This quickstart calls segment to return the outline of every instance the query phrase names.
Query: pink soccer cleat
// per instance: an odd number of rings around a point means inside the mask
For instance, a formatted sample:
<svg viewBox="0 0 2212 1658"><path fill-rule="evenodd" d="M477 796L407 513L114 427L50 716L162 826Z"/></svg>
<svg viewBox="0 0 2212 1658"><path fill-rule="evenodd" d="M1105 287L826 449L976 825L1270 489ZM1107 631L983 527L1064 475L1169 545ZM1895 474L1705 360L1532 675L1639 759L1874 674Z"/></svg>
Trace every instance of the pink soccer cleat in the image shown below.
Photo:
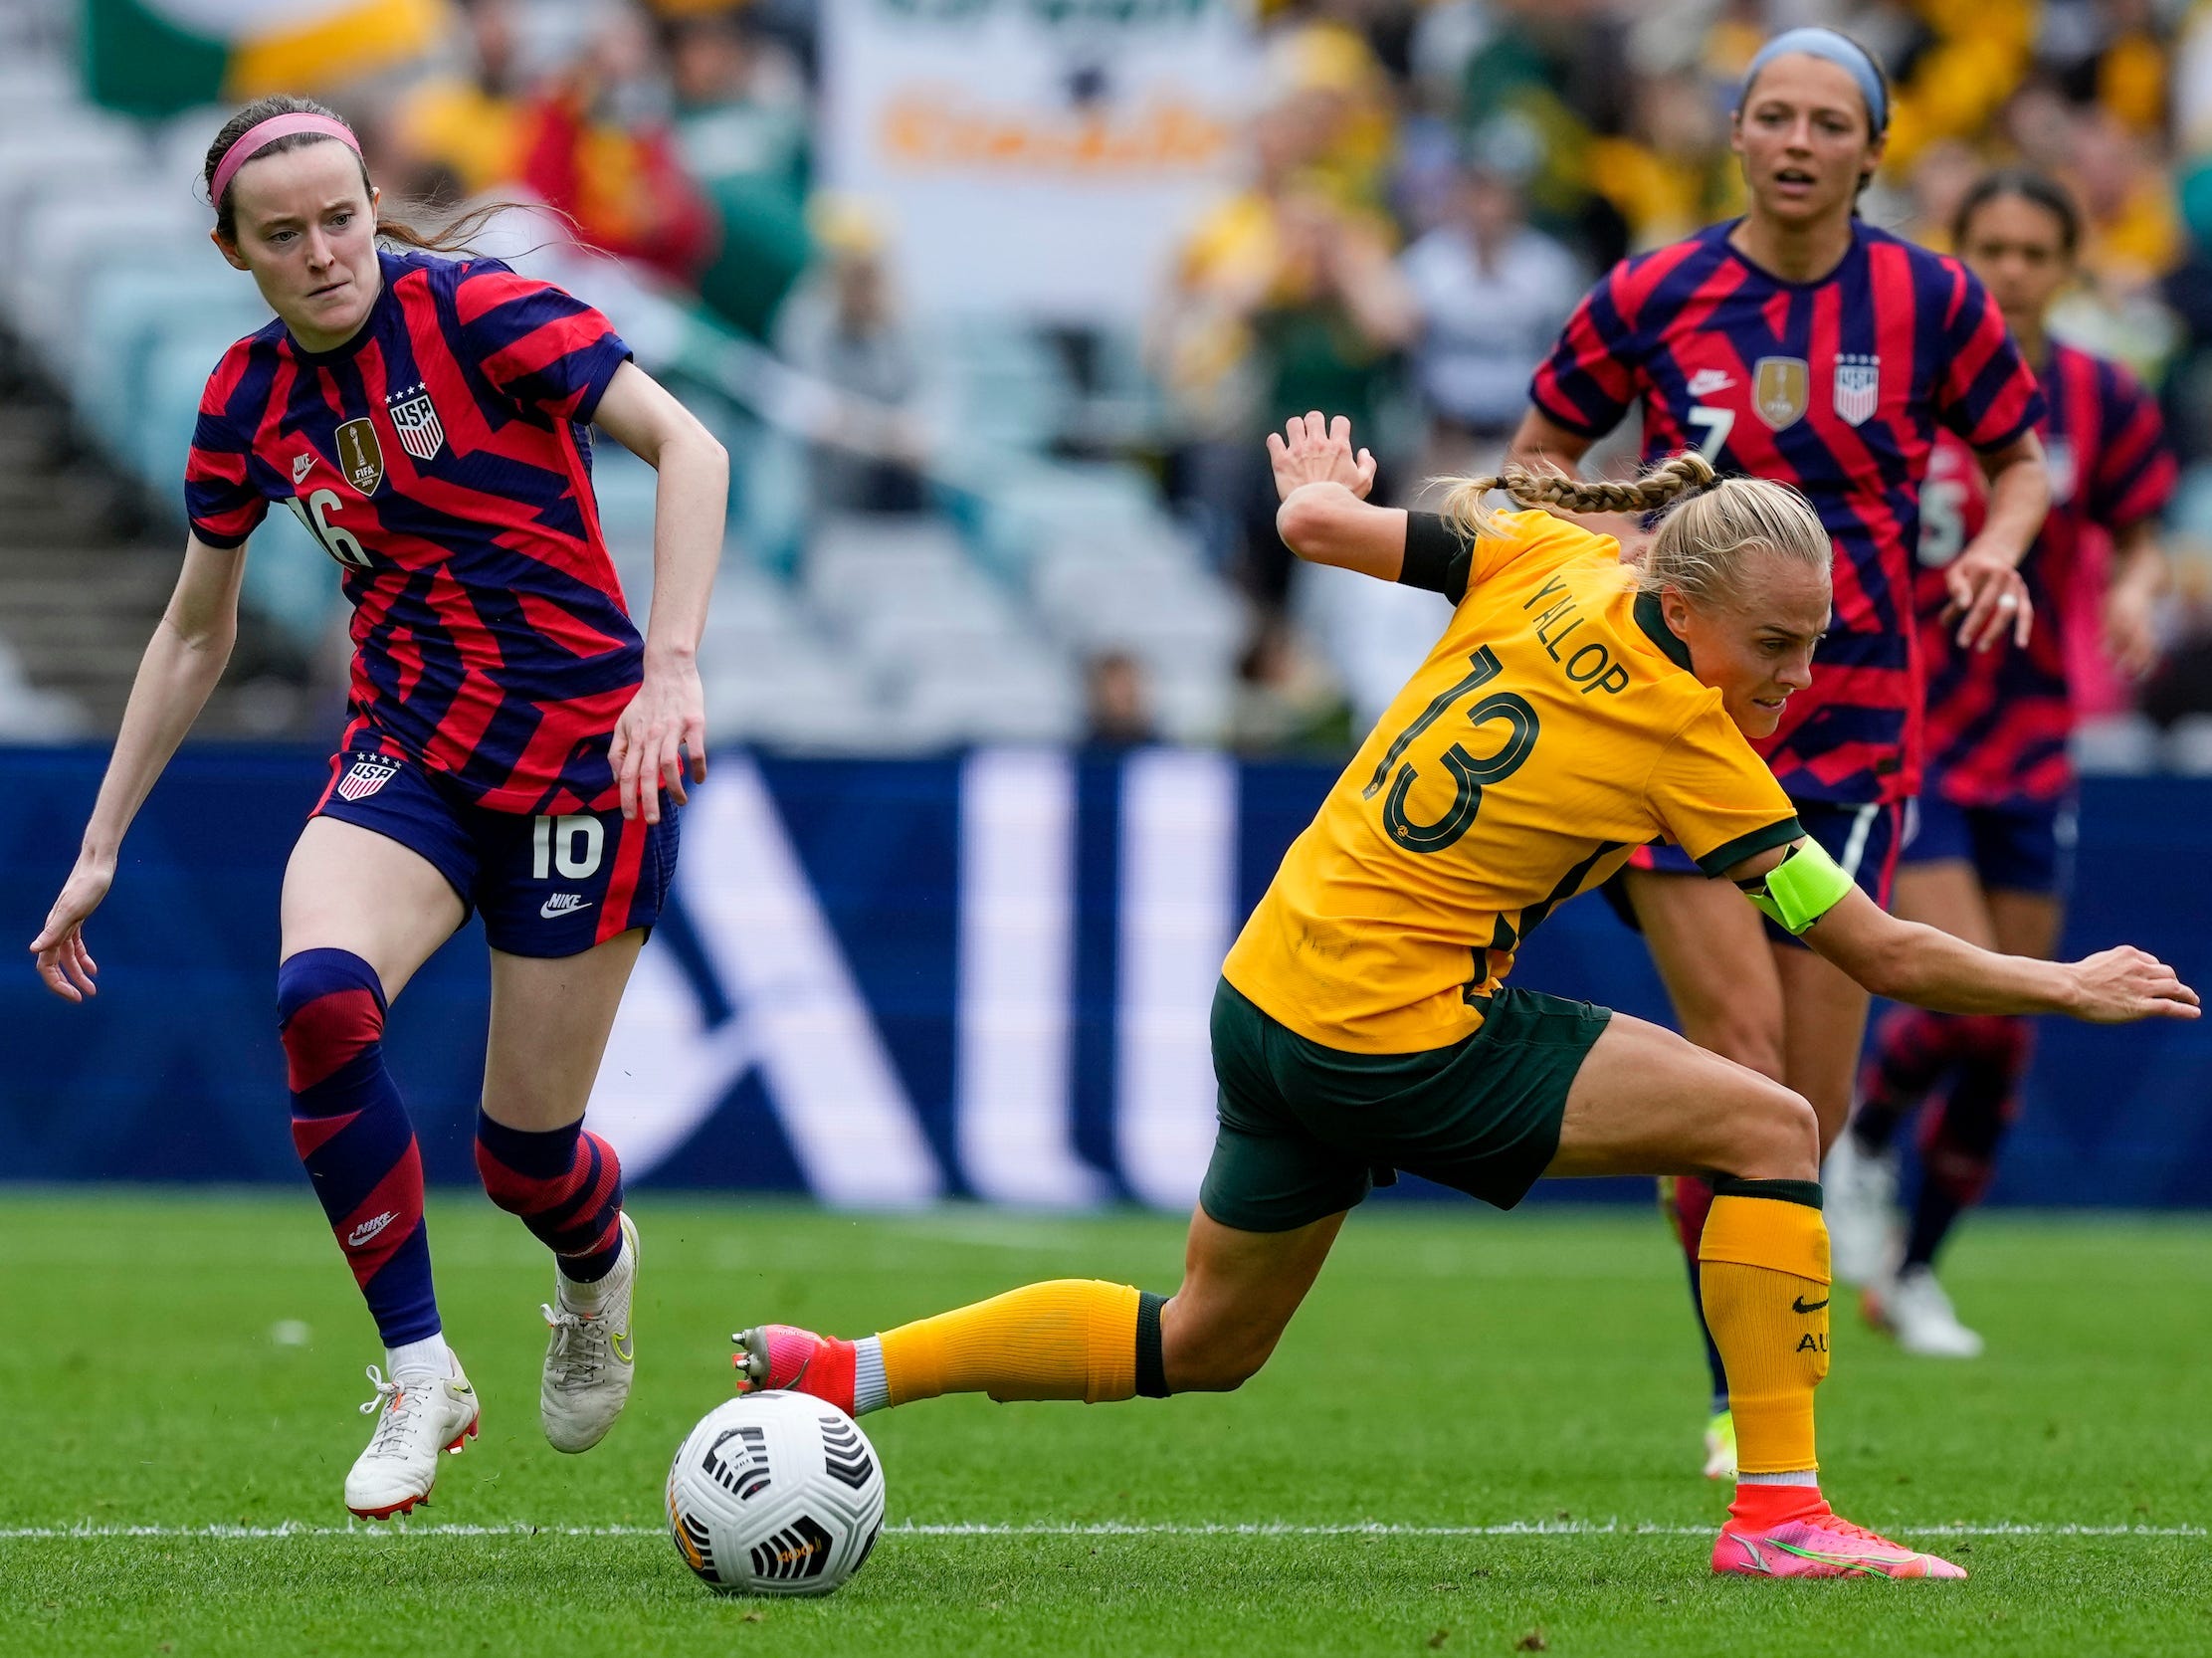
<svg viewBox="0 0 2212 1658"><path fill-rule="evenodd" d="M1715 1573L1770 1577L1880 1576L1890 1578L1966 1578L1966 1570L1935 1555L1913 1552L1837 1516L1821 1502L1817 1511L1764 1527L1733 1518L1723 1526L1714 1548L1711 1566Z"/></svg>
<svg viewBox="0 0 2212 1658"><path fill-rule="evenodd" d="M856 1353L854 1342L827 1338L796 1327L770 1324L741 1331L732 1337L739 1349L731 1360L738 1373L737 1390L741 1393L769 1390L794 1390L825 1400L851 1416L855 1410Z"/></svg>

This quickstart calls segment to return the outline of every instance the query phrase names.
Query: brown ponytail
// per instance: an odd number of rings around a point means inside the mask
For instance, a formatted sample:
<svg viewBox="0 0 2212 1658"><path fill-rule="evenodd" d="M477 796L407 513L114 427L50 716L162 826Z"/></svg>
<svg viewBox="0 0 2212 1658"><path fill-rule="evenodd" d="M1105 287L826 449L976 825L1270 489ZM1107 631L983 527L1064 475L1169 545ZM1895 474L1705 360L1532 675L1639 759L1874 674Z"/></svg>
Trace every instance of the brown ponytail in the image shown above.
<svg viewBox="0 0 2212 1658"><path fill-rule="evenodd" d="M488 202L451 217L441 218L441 209L432 202L387 194L377 203L375 232L380 240L408 249L443 254L471 252L470 244L500 215L522 204L505 201ZM303 113L319 115L351 126L326 105L306 98L280 94L267 96L245 106L224 123L205 155L202 182L216 214L216 231L226 243L236 244L235 178L227 184L220 200L212 199L213 181L229 149L253 127L276 116ZM279 137L256 152L261 155L280 154L315 143L340 141L328 134L305 132ZM359 163L364 195L375 197L365 160Z"/></svg>

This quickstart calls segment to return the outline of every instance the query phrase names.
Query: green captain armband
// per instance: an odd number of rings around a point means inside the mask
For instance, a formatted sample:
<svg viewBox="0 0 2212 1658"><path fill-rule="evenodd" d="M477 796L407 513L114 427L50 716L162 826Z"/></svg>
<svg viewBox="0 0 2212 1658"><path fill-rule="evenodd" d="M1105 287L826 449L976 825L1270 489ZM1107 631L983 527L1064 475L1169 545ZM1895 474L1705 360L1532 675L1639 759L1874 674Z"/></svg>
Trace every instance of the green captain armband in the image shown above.
<svg viewBox="0 0 2212 1658"><path fill-rule="evenodd" d="M1747 897L1770 920L1793 935L1800 935L1852 892L1855 882L1816 841L1807 838L1792 849L1760 882L1742 885Z"/></svg>

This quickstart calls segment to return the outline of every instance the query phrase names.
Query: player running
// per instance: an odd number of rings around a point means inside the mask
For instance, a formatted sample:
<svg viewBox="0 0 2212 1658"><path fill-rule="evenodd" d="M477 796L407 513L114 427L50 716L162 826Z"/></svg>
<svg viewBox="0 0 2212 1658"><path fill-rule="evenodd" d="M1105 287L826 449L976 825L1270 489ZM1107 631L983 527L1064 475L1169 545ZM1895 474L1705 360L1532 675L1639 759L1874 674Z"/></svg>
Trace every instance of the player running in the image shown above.
<svg viewBox="0 0 2212 1658"><path fill-rule="evenodd" d="M1044 1283L853 1343L772 1324L739 1334L741 1387L797 1387L858 1413L949 1392L1098 1401L1236 1388L1262 1366L1318 1272L1347 1211L1401 1167L1509 1209L1538 1177L1706 1172L1714 1186L1701 1241L1705 1306L1734 1383L1742 1478L1712 1556L1715 1571L1767 1576L1963 1576L1956 1566L1892 1543L1834 1516L1817 1487L1812 1394L1828 1368L1829 1271L1814 1112L1795 1092L1651 1023L1507 984L1518 944L1553 908L1613 875L1636 846L1663 836L1856 980L1900 998L1965 1012L2062 1010L2093 1021L2197 1015L2196 996L2157 960L2125 946L2068 965L1998 955L1885 914L1812 837L1749 739L1773 732L1806 685L1831 603L1829 536L1803 499L1781 484L1737 478L1693 494L1664 518L1640 566L1622 563L1616 541L1542 512L1483 513L1494 479L1464 480L1438 517L1365 506L1374 463L1313 413L1271 440L1284 537L1299 556L1441 592L1457 606L1443 636L1333 787L1231 948L1211 1013L1220 1128L1173 1298L1092 1280ZM1622 486L1508 470L1502 485L1516 501L1578 511L1649 512L1712 479L1710 466L1687 453Z"/></svg>
<svg viewBox="0 0 2212 1658"><path fill-rule="evenodd" d="M546 1436L560 1451L588 1450L611 1428L632 1384L631 1311L638 1252L615 1151L581 1123L620 996L672 877L686 776L704 777L703 702L695 658L721 538L727 460L712 436L635 363L603 314L493 260L454 261L423 250L454 247L382 213L353 132L317 104L276 96L227 121L205 159L216 247L255 281L278 318L225 353L204 392L186 480L190 529L180 581L140 668L76 866L32 947L50 988L74 1002L96 990L83 925L111 887L125 828L219 680L234 639L245 543L275 501L294 511L337 563L353 613L349 724L284 876L277 1001L297 1147L382 1336L389 1380L372 1365L374 1434L344 1483L347 1508L369 1519L406 1513L431 1494L440 1453L476 1434L480 1404L444 1338L433 1286L417 1140L381 1051L386 1010L429 954L479 909L491 950L492 1016L475 1155L488 1192L556 1255L540 1405ZM632 624L597 523L587 420L660 469L655 590L646 638Z"/></svg>
<svg viewBox="0 0 2212 1658"><path fill-rule="evenodd" d="M1633 407L1640 408L1646 459L1695 446L1721 471L1790 482L1813 504L1835 544L1835 613L1817 654L1814 680L1759 744L1809 836L1883 906L1921 767L1920 671L1912 625L1912 567L1920 485L1939 428L1970 445L1989 481L1986 521L1943 573L1962 648L2026 638L2032 608L2016 567L2040 524L2049 493L2034 425L2044 410L2034 379L1981 286L1964 268L1864 224L1854 204L1881 161L1890 101L1879 67L1847 36L1801 28L1772 38L1752 60L1732 123L1749 199L1745 217L1616 266L1583 302L1531 385L1532 403L1508 458L1572 466ZM1870 1003L1852 978L1705 881L1677 848L1639 852L1612 897L1644 933L1683 1030L1695 1042L1786 1083L1814 1105L1826 1148L1846 1123ZM1709 1333L1712 1395L1706 1473L1723 1478L1733 1469L1728 1380ZM1707 1185L1689 1177L1661 1188L1696 1282Z"/></svg>
<svg viewBox="0 0 2212 1658"><path fill-rule="evenodd" d="M1917 586L1921 645L1927 666L1927 775L1918 803L1918 832L1903 855L1896 888L1897 912L1986 946L2029 957L2049 955L2059 935L2075 805L2068 739L2074 721L2065 644L2084 614L2101 618L2106 653L2126 673L2143 673L2156 657L2152 610L2165 573L2155 526L2177 481L2156 403L2123 367L2048 337L2044 313L2072 280L2080 229L2077 208L2060 185L2029 171L1989 174L1962 199L1952 242L1992 295L2042 382L2050 410L2041 429L2052 476L2053 509L2022 570L2040 622L2025 647L1978 653L1955 649L1943 621L1946 565L1983 522L1982 483L1963 445L1945 436L1922 493ZM1899 1007L1877 1024L1876 1052L1862 1073L1862 1103L1829 1170L1838 1277L1866 1286L1865 1310L1911 1353L1970 1358L1982 1350L1981 1337L1961 1324L1931 1269L1961 1211L1978 1201L1992 1177L1997 1149L2016 1113L2033 1034L2025 1020L1997 1015L1957 1017ZM1893 1134L1920 1102L1921 1177L1900 1263L1892 1256Z"/></svg>

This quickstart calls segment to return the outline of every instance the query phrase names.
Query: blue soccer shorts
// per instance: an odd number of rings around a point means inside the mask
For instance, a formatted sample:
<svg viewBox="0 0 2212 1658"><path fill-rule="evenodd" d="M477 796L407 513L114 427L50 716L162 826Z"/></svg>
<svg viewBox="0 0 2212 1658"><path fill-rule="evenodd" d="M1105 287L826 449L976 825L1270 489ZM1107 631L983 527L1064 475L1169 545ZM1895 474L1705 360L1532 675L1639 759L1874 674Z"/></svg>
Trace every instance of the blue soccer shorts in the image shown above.
<svg viewBox="0 0 2212 1658"><path fill-rule="evenodd" d="M410 761L374 751L342 750L332 757L331 780L310 816L328 817L375 832L414 851L440 872L470 910L481 912L488 941L497 950L523 956L561 957L579 954L631 929L651 928L660 915L676 870L679 836L677 808L664 790L659 825L623 818L618 808L561 815L533 815L492 810L475 803L444 775Z"/></svg>
<svg viewBox="0 0 2212 1658"><path fill-rule="evenodd" d="M1955 860L1970 864L1983 888L2041 895L2062 895L2070 885L2077 812L2072 799L1982 807L1958 806L1932 789L1918 799L1918 829L1903 854L1906 864L1923 864Z"/></svg>

